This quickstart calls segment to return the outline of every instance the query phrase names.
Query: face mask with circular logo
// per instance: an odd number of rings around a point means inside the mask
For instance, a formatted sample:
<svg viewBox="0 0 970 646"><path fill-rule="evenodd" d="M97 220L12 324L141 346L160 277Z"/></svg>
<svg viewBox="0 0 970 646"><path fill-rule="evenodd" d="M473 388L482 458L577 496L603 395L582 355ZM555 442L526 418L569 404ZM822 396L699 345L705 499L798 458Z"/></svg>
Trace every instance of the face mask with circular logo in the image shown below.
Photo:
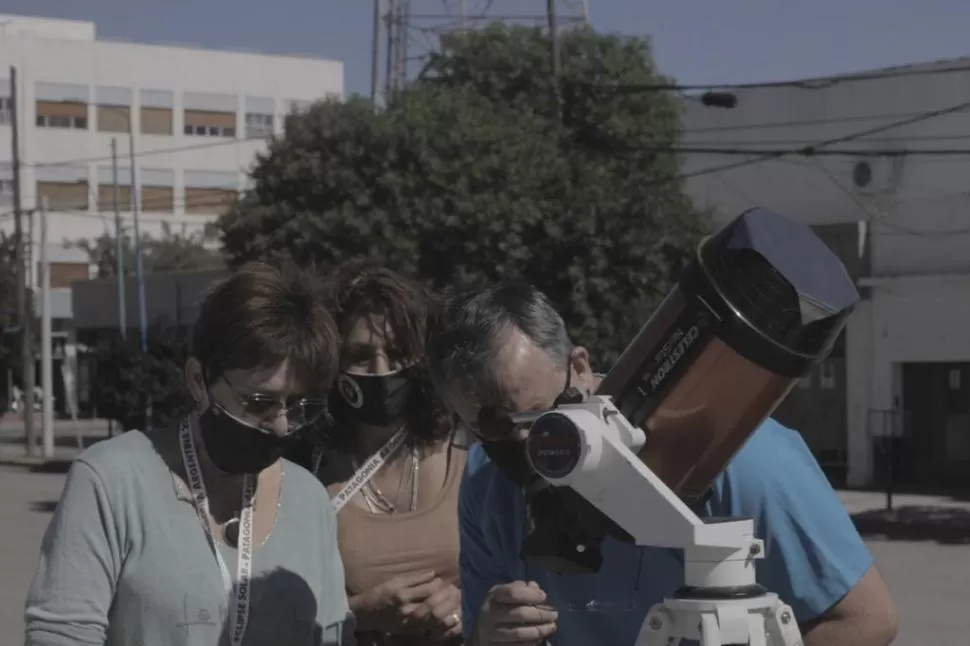
<svg viewBox="0 0 970 646"><path fill-rule="evenodd" d="M343 405L338 412L359 423L371 426L386 426L400 419L405 414L413 388L413 371L410 367L400 370L377 375L373 374L344 372L339 375L337 385L340 401Z"/></svg>

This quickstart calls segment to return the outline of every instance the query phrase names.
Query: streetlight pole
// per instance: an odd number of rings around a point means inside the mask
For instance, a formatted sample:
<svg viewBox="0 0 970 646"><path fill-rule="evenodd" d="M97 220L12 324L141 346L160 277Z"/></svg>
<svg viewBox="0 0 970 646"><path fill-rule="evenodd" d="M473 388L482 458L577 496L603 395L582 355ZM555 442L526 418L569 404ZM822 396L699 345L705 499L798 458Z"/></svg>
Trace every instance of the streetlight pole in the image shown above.
<svg viewBox="0 0 970 646"><path fill-rule="evenodd" d="M126 304L126 285L124 263L124 257L125 247L123 239L124 234L120 210L120 195L118 179L117 148L117 141L115 137L111 139L113 188L116 236L116 265L117 287L117 299L119 322L119 330L122 339L127 339ZM129 191L134 191L132 186Z"/></svg>
<svg viewBox="0 0 970 646"><path fill-rule="evenodd" d="M53 390L52 343L51 289L50 262L47 248L48 236L48 220L49 200L45 195L42 199L40 214L40 254L42 299L41 310L41 340L42 406L42 455L45 460L53 459L54 453Z"/></svg>
<svg viewBox="0 0 970 646"><path fill-rule="evenodd" d="M21 373L26 451L28 456L34 455L36 448L36 430L34 422L34 411L35 359L33 349L33 292L27 289L26 281L29 274L26 249L32 240L25 243L22 218L24 214L22 208L20 173L21 169L19 139L19 99L17 73L17 67L11 66L9 70L11 133L11 155L13 179L14 218L17 264L16 293L21 346Z"/></svg>
<svg viewBox="0 0 970 646"><path fill-rule="evenodd" d="M137 178L133 120L129 107L128 129L129 133L129 148L131 183L131 205L133 220L133 227L136 279L138 291L140 346L143 355L147 355L147 317L143 265L143 255L140 235L139 216L139 190ZM145 431L151 431L151 419L152 405L150 395L148 395L146 403Z"/></svg>

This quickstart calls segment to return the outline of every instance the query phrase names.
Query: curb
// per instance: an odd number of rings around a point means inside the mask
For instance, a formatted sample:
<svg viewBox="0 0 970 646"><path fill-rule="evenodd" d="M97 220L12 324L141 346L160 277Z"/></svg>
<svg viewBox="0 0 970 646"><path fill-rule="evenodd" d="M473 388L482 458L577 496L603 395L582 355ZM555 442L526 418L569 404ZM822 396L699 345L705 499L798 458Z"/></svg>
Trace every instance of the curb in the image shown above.
<svg viewBox="0 0 970 646"><path fill-rule="evenodd" d="M56 451L53 457L49 459L39 456L29 456L24 453L13 451L3 451L0 446L0 466L4 466L28 468L35 470L44 470L48 467L62 467L66 464L70 465L81 452L60 452Z"/></svg>
<svg viewBox="0 0 970 646"><path fill-rule="evenodd" d="M852 519L859 533L865 537L881 537L890 540L925 541L933 541L950 544L970 544L970 511L959 508L939 506L910 506L889 510L871 510L853 514Z"/></svg>

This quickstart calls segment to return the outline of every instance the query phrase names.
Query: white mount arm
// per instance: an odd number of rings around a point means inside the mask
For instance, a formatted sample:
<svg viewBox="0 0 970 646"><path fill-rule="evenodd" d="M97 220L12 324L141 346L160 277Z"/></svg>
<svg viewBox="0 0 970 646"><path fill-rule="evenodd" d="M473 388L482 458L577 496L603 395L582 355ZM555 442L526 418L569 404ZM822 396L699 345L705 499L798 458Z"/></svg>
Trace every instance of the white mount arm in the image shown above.
<svg viewBox="0 0 970 646"><path fill-rule="evenodd" d="M572 488L632 536L638 545L684 549L686 563L685 584L691 587L736 587L755 584L754 561L763 557L763 542L755 538L751 519L727 519L723 521L705 522L635 455L645 442L645 432L631 424L616 408L609 397L593 396L583 403L564 405L537 417L530 432L528 453L534 469L550 484ZM561 424L562 418L570 424Z"/></svg>
<svg viewBox="0 0 970 646"><path fill-rule="evenodd" d="M701 519L635 455L645 442L645 432L629 423L607 396L593 396L583 403L563 405L544 413L523 415L521 421L532 422L526 446L533 469L553 486L569 486L632 536L637 545L684 549L685 562L685 584L689 592L669 597L649 610L637 641L637 646L677 646L682 639L698 640L702 646L745 644L752 646L800 646L803 642L792 609L756 585L755 561L764 557L763 542L755 537L752 519Z"/></svg>

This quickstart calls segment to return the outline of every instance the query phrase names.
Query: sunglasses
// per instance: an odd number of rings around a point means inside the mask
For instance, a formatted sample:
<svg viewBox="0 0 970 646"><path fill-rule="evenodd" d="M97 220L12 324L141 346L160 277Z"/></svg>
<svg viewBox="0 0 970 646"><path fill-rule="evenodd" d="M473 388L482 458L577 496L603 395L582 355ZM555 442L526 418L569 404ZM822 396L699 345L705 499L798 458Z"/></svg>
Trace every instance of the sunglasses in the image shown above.
<svg viewBox="0 0 970 646"><path fill-rule="evenodd" d="M247 415L266 421L274 419L285 415L287 424L287 432L292 433L318 420L327 411L327 403L325 398L316 396L302 395L293 395L285 398L264 393L241 393L231 382L223 378L232 394Z"/></svg>
<svg viewBox="0 0 970 646"><path fill-rule="evenodd" d="M469 430L482 441L497 441L513 437L517 432L528 428L543 414L563 404L579 402L584 399L583 395L571 385L571 368L567 365L566 376L566 381L563 389L549 408L515 413L506 405L490 406L485 406L480 409L475 423Z"/></svg>

